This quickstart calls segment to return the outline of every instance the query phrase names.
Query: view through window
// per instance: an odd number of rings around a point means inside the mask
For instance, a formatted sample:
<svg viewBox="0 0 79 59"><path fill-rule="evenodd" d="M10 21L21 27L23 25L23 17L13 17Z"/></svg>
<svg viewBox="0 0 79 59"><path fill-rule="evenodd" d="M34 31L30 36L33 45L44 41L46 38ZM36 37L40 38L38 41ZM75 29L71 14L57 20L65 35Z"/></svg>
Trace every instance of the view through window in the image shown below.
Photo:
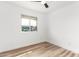
<svg viewBox="0 0 79 59"><path fill-rule="evenodd" d="M21 17L22 21L22 25L21 23L22 30L23 32L32 31L37 31L37 17L30 16L22 15L22 19Z"/></svg>

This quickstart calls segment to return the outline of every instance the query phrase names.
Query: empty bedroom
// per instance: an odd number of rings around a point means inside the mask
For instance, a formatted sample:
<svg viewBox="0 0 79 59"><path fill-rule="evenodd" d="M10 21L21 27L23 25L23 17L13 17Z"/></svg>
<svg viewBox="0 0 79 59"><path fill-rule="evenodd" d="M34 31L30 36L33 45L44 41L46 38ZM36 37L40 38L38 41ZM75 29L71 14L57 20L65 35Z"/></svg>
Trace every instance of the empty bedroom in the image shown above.
<svg viewBox="0 0 79 59"><path fill-rule="evenodd" d="M47 1L44 0L40 1L0 1L0 57L79 57L79 1Z"/></svg>

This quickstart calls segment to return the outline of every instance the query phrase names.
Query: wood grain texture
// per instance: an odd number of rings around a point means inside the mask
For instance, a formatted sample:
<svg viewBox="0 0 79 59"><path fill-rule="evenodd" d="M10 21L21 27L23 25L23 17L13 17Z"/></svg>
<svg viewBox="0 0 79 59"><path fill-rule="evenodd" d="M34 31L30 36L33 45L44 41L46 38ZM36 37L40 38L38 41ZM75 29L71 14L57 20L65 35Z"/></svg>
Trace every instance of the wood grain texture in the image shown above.
<svg viewBox="0 0 79 59"><path fill-rule="evenodd" d="M40 43L28 46L16 49L4 52L0 53L0 57L78 57L79 55L79 54L75 53L74 53L71 51L65 49L53 44L47 42L44 42Z"/></svg>

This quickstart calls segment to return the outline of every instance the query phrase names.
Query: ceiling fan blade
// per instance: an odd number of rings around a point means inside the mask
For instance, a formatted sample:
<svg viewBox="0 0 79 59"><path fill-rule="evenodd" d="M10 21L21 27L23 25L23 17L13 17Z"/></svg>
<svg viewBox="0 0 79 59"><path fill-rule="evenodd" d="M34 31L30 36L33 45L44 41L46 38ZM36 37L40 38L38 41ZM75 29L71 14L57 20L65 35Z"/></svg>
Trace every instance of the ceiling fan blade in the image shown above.
<svg viewBox="0 0 79 59"><path fill-rule="evenodd" d="M47 3L45 2L47 1L41 2L43 1L31 1L34 2L40 2L46 7L44 8L48 8L49 7Z"/></svg>
<svg viewBox="0 0 79 59"><path fill-rule="evenodd" d="M31 1L34 2L42 2L40 1Z"/></svg>
<svg viewBox="0 0 79 59"><path fill-rule="evenodd" d="M44 4L44 5L47 9L49 7L47 3Z"/></svg>

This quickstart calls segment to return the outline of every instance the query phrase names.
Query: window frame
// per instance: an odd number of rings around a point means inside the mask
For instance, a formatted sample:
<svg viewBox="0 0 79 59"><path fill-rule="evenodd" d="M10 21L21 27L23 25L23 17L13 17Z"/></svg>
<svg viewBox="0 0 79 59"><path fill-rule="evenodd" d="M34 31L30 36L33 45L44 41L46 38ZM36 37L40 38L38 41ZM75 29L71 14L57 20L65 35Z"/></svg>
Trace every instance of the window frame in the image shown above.
<svg viewBox="0 0 79 59"><path fill-rule="evenodd" d="M37 27L38 27L37 21L37 17L25 15L23 13L21 16L21 32L35 32L36 31L37 33L38 29ZM30 20L36 20L36 30L32 30L31 23L30 25L31 22L29 20L29 28L31 28L27 31L23 31L22 28L22 18L26 18Z"/></svg>

